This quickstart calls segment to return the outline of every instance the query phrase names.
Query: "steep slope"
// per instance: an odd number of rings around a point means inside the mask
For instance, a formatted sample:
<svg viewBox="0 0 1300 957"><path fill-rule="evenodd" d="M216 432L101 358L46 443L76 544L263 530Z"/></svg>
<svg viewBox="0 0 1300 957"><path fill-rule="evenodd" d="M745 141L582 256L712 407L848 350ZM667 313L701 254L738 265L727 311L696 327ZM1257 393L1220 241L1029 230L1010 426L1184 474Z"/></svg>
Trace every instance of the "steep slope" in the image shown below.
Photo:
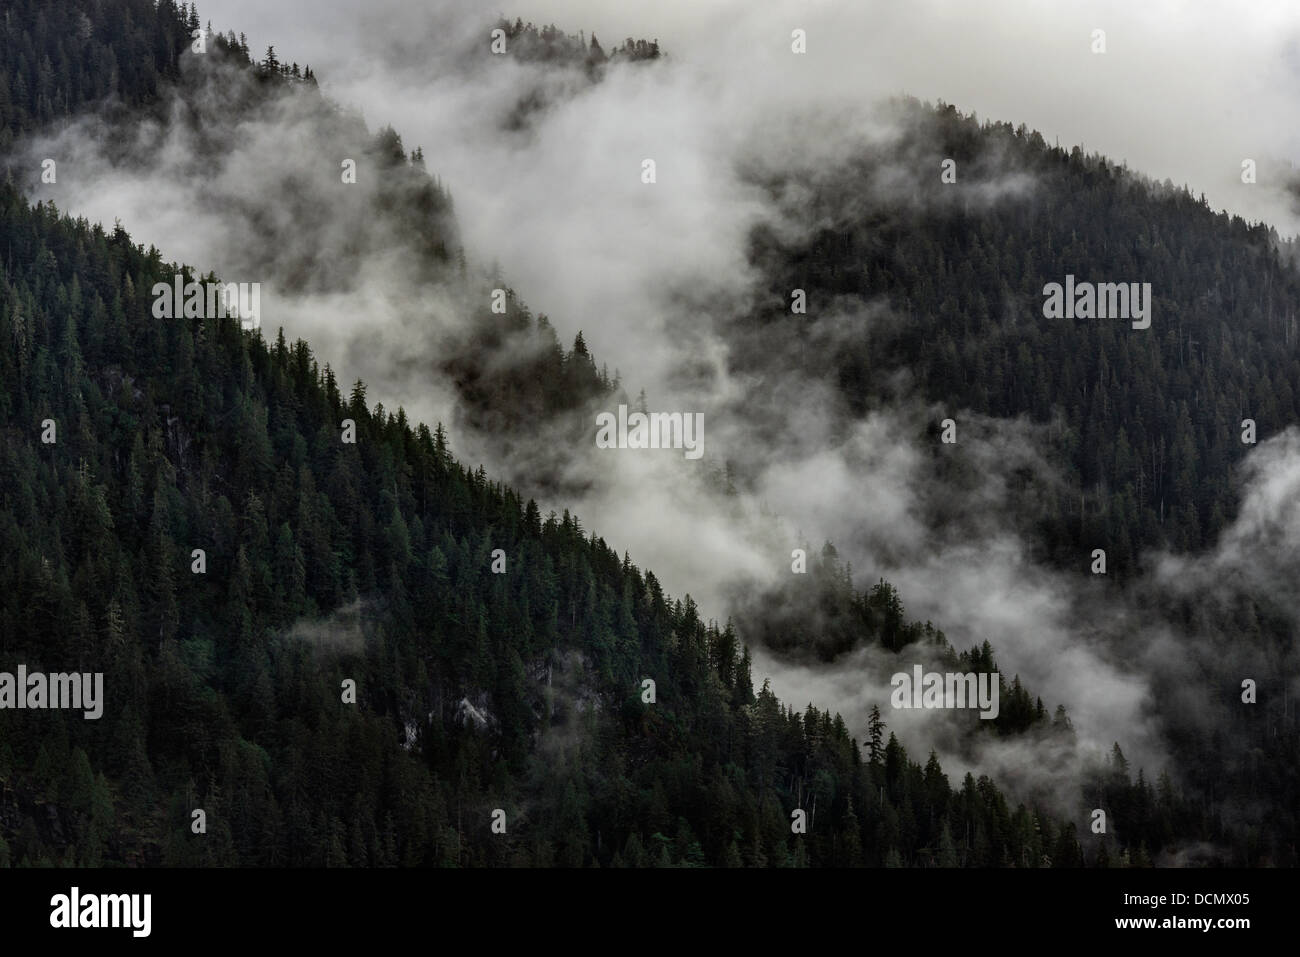
<svg viewBox="0 0 1300 957"><path fill-rule="evenodd" d="M0 419L4 427L0 655L31 670L104 672L106 701L98 721L63 711L0 710L3 849L10 862L323 864L844 863L916 862L933 853L972 863L1080 857L1068 830L1022 807L1013 814L987 779L952 793L934 763L923 772L893 740L866 763L843 723L811 707L801 716L751 688L748 653L732 630L703 622L691 600L669 601L655 582L568 516L548 516L448 457L443 435L341 392L304 343L265 342L230 318L153 320L145 291L174 272L155 252L25 201L6 187L0 224L8 251L0 303ZM813 799L821 812L807 838L790 833L790 810ZM507 811L509 835L499 841L489 829L493 808ZM190 835L190 811L206 811L208 835ZM977 840L959 854L950 836L970 828ZM342 423L355 421L356 444L342 442ZM645 677L656 681L654 704L641 699ZM504 551L506 573L493 574L494 548ZM356 682L356 704L346 701L345 680Z"/></svg>
<svg viewBox="0 0 1300 957"><path fill-rule="evenodd" d="M178 271L125 235L66 220L5 190L5 292L0 312L3 375L5 564L0 621L4 661L105 672L109 702L99 723L60 713L2 712L0 860L65 862L691 864L1080 863L1073 826L1007 803L986 778L952 791L934 759L922 769L876 725L866 762L843 722L811 707L802 716L752 688L742 635L702 621L691 600L670 602L656 583L567 516L542 519L534 505L451 460L444 435L367 404L360 382L347 398L304 343L266 342L214 317L154 321L148 291ZM472 333L450 367L488 428L524 429L540 408L564 413L616 387L578 341L568 355L513 297L504 317L488 311L480 282ZM450 199L388 130L370 147L393 174L357 208L437 275L458 270ZM1140 861L1175 839L1223 841L1244 858L1254 851L1172 790L1131 783L1119 753L1105 780L1114 800L1155 809L1111 849ZM239 111L265 105L256 91L294 80L229 37L222 42ZM482 357L500 337L539 336L536 364L505 372L517 389L483 379L504 374ZM925 635L884 590L860 602L835 585L833 599L869 620L882 603L891 634ZM1066 733L1017 682L1005 731ZM165 3L152 12L166 41L155 75L184 48L194 16ZM806 838L790 833L790 810L821 808ZM330 273L284 261L279 275L328 282ZM189 812L199 806L209 814L210 840L190 837ZM322 130L363 140L363 127L333 124L321 110ZM504 839L488 831L496 807L512 822ZM154 104L145 70L134 93L144 109ZM342 701L345 678L357 682L356 705ZM989 648L964 660L994 670ZM642 679L656 681L656 702L642 701ZM45 418L57 425L57 442L40 441ZM356 444L342 442L343 419L355 421ZM205 549L206 570L194 573L194 548ZM507 570L492 571L498 547Z"/></svg>
<svg viewBox="0 0 1300 957"><path fill-rule="evenodd" d="M1185 189L1151 182L1101 156L1047 145L1037 132L962 115L953 108L900 99L889 113L896 134L836 170L755 174L775 196L788 196L791 220L816 225L795 243L766 231L755 235L752 256L770 279L768 303L736 331L739 368L760 371L773 355L822 364L825 354L799 346L816 338L816 315L885 305L887 314L862 324L861 334L837 345L831 370L848 401L860 412L894 401L904 369L911 389L946 409L1053 424L1051 455L1067 480L1061 488L1039 490L1024 523L1046 559L1065 567L1085 569L1092 548L1105 544L1114 576L1131 577L1146 550L1165 545L1181 550L1203 549L1224 529L1238 505L1234 468L1246 456L1242 419L1254 419L1258 442L1300 421L1300 280L1295 243L1267 227L1215 212ZM1120 318L1045 318L1044 287L1069 275L1082 282L1149 283L1154 301L1149 329ZM789 313L792 288L806 290L811 323ZM953 183L943 180L946 159L955 162Z"/></svg>

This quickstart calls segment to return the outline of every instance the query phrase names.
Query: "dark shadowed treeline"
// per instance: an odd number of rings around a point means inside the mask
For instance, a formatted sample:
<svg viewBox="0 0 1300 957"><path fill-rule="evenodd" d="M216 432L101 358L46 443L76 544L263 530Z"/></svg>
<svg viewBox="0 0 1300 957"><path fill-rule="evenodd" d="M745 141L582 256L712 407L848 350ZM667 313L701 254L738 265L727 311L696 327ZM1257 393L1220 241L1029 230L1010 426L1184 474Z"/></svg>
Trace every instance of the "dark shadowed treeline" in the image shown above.
<svg viewBox="0 0 1300 957"><path fill-rule="evenodd" d="M985 776L952 787L935 757L917 764L878 718L859 732L812 706L799 713L753 685L745 634L705 619L690 598L675 599L570 514L551 515L449 455L446 434L366 401L364 384L341 385L305 342L268 341L226 317L154 319L152 287L183 271L126 234L68 218L4 185L0 204L0 668L105 673L104 717L88 722L78 712L0 710L0 864L491 865L769 866L808 865L1072 866L1099 862L1082 810L1068 822L1008 801ZM80 4L7 4L2 76L9 85L4 139L110 95L143 110L174 72L198 13L165 3L104 0L78 42ZM504 373L468 365L457 372L484 423L523 429L532 408L571 409L617 386L578 340L566 354L546 322L512 299L505 315L484 313L474 335L539 337L534 366ZM1133 783L1118 748L1103 778L1109 801L1139 808L1099 861L1139 864L1180 842L1213 842L1227 861L1253 864L1279 853L1160 784ZM449 197L389 130L376 141L411 191L390 196L398 224L452 223ZM883 582L864 598L833 584L827 602L844 604L888 646L934 629L908 622L897 594ZM1018 683L1006 690L1008 734L1070 734L1063 711L1054 717ZM258 83L292 82L295 70L227 35L218 46ZM428 262L458 269L454 234L428 230ZM981 671L995 668L988 646L950 659ZM191 833L193 810L206 812L207 834ZM807 834L791 832L794 810L807 812ZM493 810L506 812L507 833L491 833Z"/></svg>
<svg viewBox="0 0 1300 957"><path fill-rule="evenodd" d="M815 180L775 176L766 184L777 193L790 190L810 206L795 215L824 224L804 241L789 244L762 230L754 237L753 256L770 274L772 308L755 316L738 348L753 364L775 355L797 359L814 316L873 301L888 303L891 315L862 321L858 334L836 342L832 370L846 398L859 412L888 403L898 395L900 369L919 394L957 416L961 410L1050 424L1051 456L1067 481L1042 491L1026 523L1042 556L1061 566L1085 569L1091 548L1105 546L1112 576L1132 577L1144 551L1162 546L1195 551L1213 542L1237 510L1235 467L1251 447L1242 443L1242 419L1254 419L1260 441L1300 421L1300 284L1294 241L1282 241L1272 228L1215 212L1185 189L1152 182L1098 155L1047 144L1038 132L961 115L953 107L900 99L892 108L898 136ZM1045 319L1043 287L1071 274L1080 282L1150 282L1154 301L1150 329L1135 329L1125 319ZM789 290L806 289L809 317L789 316ZM955 183L941 182L943 160L955 160ZM792 339L789 351L770 348L773 335ZM823 351L807 350L806 360L822 369Z"/></svg>
<svg viewBox="0 0 1300 957"><path fill-rule="evenodd" d="M30 669L104 671L107 703L98 722L63 711L0 711L0 820L9 862L326 864L923 863L961 833L951 852L970 864L1071 857L1041 837L1061 829L1023 809L1012 814L987 779L956 794L938 786L893 743L885 760L865 763L844 722L811 708L799 715L751 685L748 653L733 630L704 622L689 598L677 601L568 515L541 517L534 505L451 460L443 435L365 401L360 383L347 396L306 345L242 333L235 319L153 319L147 292L174 269L128 239L27 204L7 189L0 221L7 255L0 308L3 511L0 515L0 655ZM806 837L791 834L789 813L800 801L818 812ZM511 823L506 838L490 835L490 812L501 807ZM191 809L206 811L209 834L190 834ZM342 703L344 680L356 681L357 705ZM642 703L642 679L655 680L655 704ZM355 421L356 444L341 442L341 422ZM492 574L493 549L504 551L507 573ZM56 442L40 442L44 420L56 423ZM195 574L193 549L204 549L205 572Z"/></svg>

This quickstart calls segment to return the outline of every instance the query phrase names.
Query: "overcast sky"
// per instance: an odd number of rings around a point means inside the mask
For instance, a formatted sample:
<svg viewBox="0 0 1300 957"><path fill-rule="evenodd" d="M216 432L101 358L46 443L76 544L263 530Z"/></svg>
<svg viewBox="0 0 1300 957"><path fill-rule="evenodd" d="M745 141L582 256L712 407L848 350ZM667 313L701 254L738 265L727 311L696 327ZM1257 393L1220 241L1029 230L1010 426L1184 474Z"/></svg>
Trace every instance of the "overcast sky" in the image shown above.
<svg viewBox="0 0 1300 957"><path fill-rule="evenodd" d="M551 0L502 3L503 14L602 36L606 47L628 36L656 38L671 56L743 75L757 97L780 87L837 101L895 92L949 102L984 117L1026 124L1069 145L1080 143L1154 176L1205 191L1212 204L1297 230L1298 220L1271 203L1267 189L1243 189L1239 177L1242 158L1300 160L1300 7L1290 0L1165 0L1077 2L1054 0L909 0L905 3L864 0L662 0L652 3L612 3L607 0ZM421 45L452 22L462 28L487 15L488 3L393 0L207 0L202 13L217 28L243 30L258 51L274 42L283 57L316 63L323 83L337 98L357 104L375 121L392 122L436 158L436 127L417 105L390 95L382 80L398 74L404 87L418 79ZM809 52L798 60L789 53L790 30L805 29ZM1094 29L1105 30L1106 53L1092 53ZM754 84L756 63L768 68Z"/></svg>

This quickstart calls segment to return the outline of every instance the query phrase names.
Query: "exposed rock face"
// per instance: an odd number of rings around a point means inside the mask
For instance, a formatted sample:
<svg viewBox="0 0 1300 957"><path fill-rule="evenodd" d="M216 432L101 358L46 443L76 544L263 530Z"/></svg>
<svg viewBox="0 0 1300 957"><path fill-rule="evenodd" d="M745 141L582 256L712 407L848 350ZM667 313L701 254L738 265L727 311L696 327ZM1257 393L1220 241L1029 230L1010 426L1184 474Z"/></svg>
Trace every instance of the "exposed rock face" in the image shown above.
<svg viewBox="0 0 1300 957"><path fill-rule="evenodd" d="M488 728L491 722L491 716L485 707L481 709L477 707L467 697L461 699L457 706L455 717L456 723L463 726L473 725L476 730L484 730Z"/></svg>

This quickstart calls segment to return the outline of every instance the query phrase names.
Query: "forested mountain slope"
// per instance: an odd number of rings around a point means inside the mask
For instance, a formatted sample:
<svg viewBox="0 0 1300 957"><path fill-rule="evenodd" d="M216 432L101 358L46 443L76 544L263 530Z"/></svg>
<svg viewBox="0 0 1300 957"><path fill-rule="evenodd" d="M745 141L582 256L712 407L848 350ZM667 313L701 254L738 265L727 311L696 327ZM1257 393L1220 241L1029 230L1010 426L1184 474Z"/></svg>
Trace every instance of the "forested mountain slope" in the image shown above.
<svg viewBox="0 0 1300 957"><path fill-rule="evenodd" d="M757 177L773 194L798 197L791 217L821 225L800 242L759 231L751 253L770 281L769 303L737 328L738 367L754 371L775 357L822 367L828 356L804 348L815 315L878 303L889 307L829 357L842 392L860 412L897 399L900 380L946 410L1051 423L1052 458L1066 480L1062 487L1040 490L1042 505L1026 516L1026 527L1045 558L1086 573L1092 548L1106 547L1112 576L1131 578L1144 551L1163 546L1192 551L1213 542L1236 511L1235 467L1252 446L1242 442L1242 419L1254 419L1259 442L1300 421L1300 286L1296 245L1266 226L1214 211L1184 188L1152 182L1098 155L1047 144L1038 132L963 115L952 107L899 99L889 113L896 135L817 178L785 173ZM1067 274L1080 282L1149 283L1154 301L1148 329L1121 318L1046 318L1045 284L1065 283ZM805 289L809 316L790 316L790 291ZM944 181L945 160L954 161L952 182ZM790 349L772 349L773 338L790 342Z"/></svg>
<svg viewBox="0 0 1300 957"><path fill-rule="evenodd" d="M343 388L307 345L242 330L233 318L153 319L151 289L181 270L125 233L65 218L6 184L0 194L0 553L0 656L5 666L104 672L107 701L99 721L60 711L0 711L0 863L752 865L1074 865L1084 862L1080 812L1068 820L1009 802L986 777L952 787L933 755L923 768L878 723L866 730L866 755L839 718L810 706L800 714L753 686L744 635L706 620L568 514L553 516L451 458L444 433L367 402L363 384ZM160 83L185 82L175 66L199 18L167 2L108 0L97 5L12 3L4 11L5 140L115 94L122 109L151 109ZM534 408L564 412L617 387L579 342L566 354L521 303L496 316L481 297L472 343L516 334L543 337L536 368L512 370L513 390L483 380L502 373L463 350L452 369L485 422L522 429ZM1179 842L1211 841L1235 862L1277 853L1173 788L1132 781L1120 751L1098 772L1088 799L1134 809L1119 840L1089 843L1086 863L1143 862ZM365 209L432 271L460 269L450 197L389 130L371 146L399 172ZM829 597L887 645L907 634L980 671L997 668L987 647L957 657L932 627L906 622L899 597L885 586L859 598L829 560L814 568ZM231 87L242 109L258 109L254 85L295 83L294 68L250 58L246 43L227 36L216 45L243 79ZM1000 733L1069 735L1068 722L1016 684ZM790 831L793 809L816 809L806 836ZM190 833L193 809L207 812L208 834ZM489 831L498 807L510 823L505 836ZM654 702L642 699L645 678L655 681Z"/></svg>
<svg viewBox="0 0 1300 957"><path fill-rule="evenodd" d="M867 863L1079 861L1071 828L1008 805L986 778L952 792L934 760L922 771L893 740L865 761L844 723L811 707L800 715L751 685L748 653L733 630L704 622L689 598L678 602L569 515L542 518L534 505L451 460L442 435L341 391L304 343L266 342L230 318L153 320L145 291L174 272L156 252L26 202L6 187L1 222L7 252L0 309L3 508L0 519L0 653L33 669L104 671L107 703L98 721L61 711L0 711L1 851L10 863L466 864L471 863ZM806 838L790 833L789 810L815 797L821 815ZM489 833L490 812L501 807L514 824L504 840ZM207 811L209 834L189 834L191 809ZM644 677L656 681L655 704L642 702ZM356 444L340 441L346 418L356 422ZM342 702L346 679L356 681L356 705ZM490 571L498 547L508 563L505 575ZM47 419L55 424L54 442L40 441Z"/></svg>

